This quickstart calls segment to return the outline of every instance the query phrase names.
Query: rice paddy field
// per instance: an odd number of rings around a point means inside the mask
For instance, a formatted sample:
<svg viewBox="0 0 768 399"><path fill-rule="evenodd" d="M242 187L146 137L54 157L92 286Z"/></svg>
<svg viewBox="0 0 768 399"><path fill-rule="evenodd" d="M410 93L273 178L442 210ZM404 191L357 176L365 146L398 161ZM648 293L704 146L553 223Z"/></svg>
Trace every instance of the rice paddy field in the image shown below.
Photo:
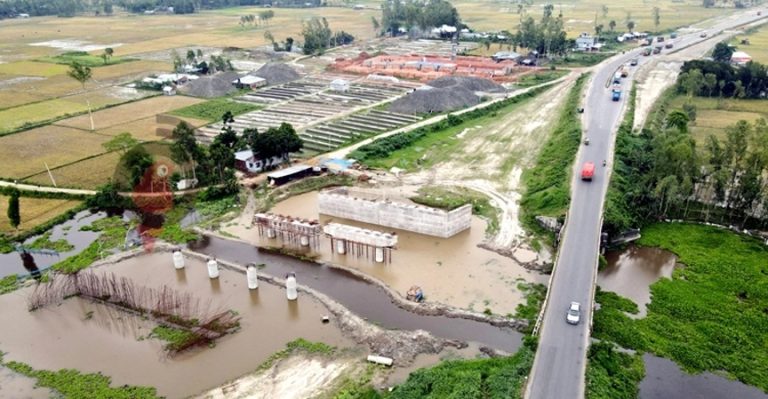
<svg viewBox="0 0 768 399"><path fill-rule="evenodd" d="M130 122L155 116L155 115L201 102L202 100L190 97L182 96L158 96L110 108L99 111L93 113L93 117L95 129L99 130ZM57 125L89 130L91 125L88 114L56 122Z"/></svg>
<svg viewBox="0 0 768 399"><path fill-rule="evenodd" d="M753 123L760 118L768 119L768 108L763 100L731 99L718 100L717 98L694 97L692 101L697 109L696 120L690 124L689 128L693 137L700 143L704 143L708 135L713 135L724 141L726 134L726 127L733 125L740 120L745 120ZM677 96L670 104L671 109L681 109L686 100L686 96Z"/></svg>
<svg viewBox="0 0 768 399"><path fill-rule="evenodd" d="M21 223L18 228L19 232L32 229L36 226L46 222L63 213L79 205L81 201L69 200L44 199L20 197L19 210L20 208ZM8 201L8 197L4 196L0 196L0 233L7 233L16 231L10 224L7 214Z"/></svg>
<svg viewBox="0 0 768 399"><path fill-rule="evenodd" d="M744 35L737 35L731 42L731 44L735 45L739 51L743 51L752 56L754 61L764 64L768 64L768 23L761 26L748 32ZM750 44L746 45L741 44L741 40L747 38Z"/></svg>

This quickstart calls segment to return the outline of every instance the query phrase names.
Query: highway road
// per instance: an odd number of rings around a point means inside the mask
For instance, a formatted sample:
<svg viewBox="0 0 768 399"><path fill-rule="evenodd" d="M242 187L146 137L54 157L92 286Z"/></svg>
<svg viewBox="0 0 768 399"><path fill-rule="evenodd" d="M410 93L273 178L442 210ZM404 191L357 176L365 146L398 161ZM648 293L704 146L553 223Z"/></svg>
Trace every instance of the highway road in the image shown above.
<svg viewBox="0 0 768 399"><path fill-rule="evenodd" d="M525 397L529 399L575 399L584 397L586 360L592 317L592 310L602 218L603 204L608 183L616 131L626 108L627 93L635 69L622 83L624 91L620 102L612 102L609 81L618 68L637 56L642 64L652 58L639 55L642 49L637 49L610 59L595 67L583 104L585 111L583 122L584 134L590 138L590 145L582 145L574 166L571 203L564 233L550 285L540 332L538 349L526 390ZM678 50L718 35L721 31L731 29L766 17L767 11L761 6L763 16L757 16L757 8L723 18L711 27L704 30L708 34L706 39L700 37L702 30L682 35L675 40L675 48L662 53ZM572 300L582 304L581 322L577 325L566 324L565 317L567 307ZM588 161L594 162L596 169L593 182L580 181L581 166ZM608 166L602 167L603 159L608 160ZM717 40L712 40L713 47Z"/></svg>

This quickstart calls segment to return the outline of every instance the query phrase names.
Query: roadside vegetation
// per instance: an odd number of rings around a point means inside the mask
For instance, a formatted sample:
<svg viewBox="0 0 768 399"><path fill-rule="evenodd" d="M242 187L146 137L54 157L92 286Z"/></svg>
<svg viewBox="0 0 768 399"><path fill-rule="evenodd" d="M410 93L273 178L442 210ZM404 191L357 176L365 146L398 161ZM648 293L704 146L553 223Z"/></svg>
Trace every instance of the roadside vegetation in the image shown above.
<svg viewBox="0 0 768 399"><path fill-rule="evenodd" d="M620 352L610 343L600 342L591 344L588 355L588 365L586 375L586 399L634 399L638 397L639 391L638 387L645 375L643 359L639 354L629 354Z"/></svg>
<svg viewBox="0 0 768 399"><path fill-rule="evenodd" d="M210 122L219 121L228 112L235 116L263 108L263 106L234 101L229 98L224 97L211 100L171 111L170 114L178 116L205 120Z"/></svg>
<svg viewBox="0 0 768 399"><path fill-rule="evenodd" d="M498 209L490 204L490 199L485 195L479 192L463 187L426 186L419 188L417 195L408 198L415 203L449 211L456 209L467 204L472 204L472 213L481 217L487 222L486 234L493 234L497 232L499 228L499 213Z"/></svg>
<svg viewBox="0 0 768 399"><path fill-rule="evenodd" d="M570 179L572 167L582 136L581 123L577 109L584 83L588 75L582 75L577 79L575 84L569 93L563 109L557 117L557 122L539 154L534 167L526 170L522 177L526 190L521 199L521 221L527 229L531 231L542 232L543 230L535 220L535 216L548 216L558 218L564 218L570 199Z"/></svg>
<svg viewBox="0 0 768 399"><path fill-rule="evenodd" d="M672 359L689 372L720 371L725 372L745 383L768 391L768 352L765 347L765 332L768 328L765 311L768 307L768 279L765 274L765 261L768 257L768 248L758 240L723 229L704 225L679 223L658 223L645 228L639 245L659 247L674 252L685 267L675 270L672 279L662 279L651 286L652 299L645 318L633 320L623 313L637 311L635 303L611 293L599 293L596 299L601 305L594 318L594 337L603 340L612 341L626 348L649 352Z"/></svg>
<svg viewBox="0 0 768 399"><path fill-rule="evenodd" d="M4 361L0 353L0 366L5 367L15 372L37 380L37 386L49 388L59 393L65 398L99 398L122 399L159 399L155 388L150 387L132 386L125 385L118 387L111 387L111 378L100 373L85 374L73 369L62 369L57 371L37 370L24 363L13 361Z"/></svg>
<svg viewBox="0 0 768 399"><path fill-rule="evenodd" d="M563 69L553 69L555 70L550 70L538 72L530 74L526 74L514 82L515 86L523 88L524 87L529 87L534 86L558 79L569 74L571 72Z"/></svg>
<svg viewBox="0 0 768 399"><path fill-rule="evenodd" d="M543 284L525 283L518 283L517 289L524 293L526 302L518 304L516 308L515 313L512 317L519 320L528 320L528 326L524 332L529 333L533 331L534 326L547 292L547 286Z"/></svg>

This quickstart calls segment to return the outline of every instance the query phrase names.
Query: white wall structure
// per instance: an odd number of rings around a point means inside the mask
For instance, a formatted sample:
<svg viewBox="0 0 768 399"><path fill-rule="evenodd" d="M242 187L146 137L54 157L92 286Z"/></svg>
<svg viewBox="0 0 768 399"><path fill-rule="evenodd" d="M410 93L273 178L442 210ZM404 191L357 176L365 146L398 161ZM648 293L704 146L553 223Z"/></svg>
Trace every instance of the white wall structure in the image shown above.
<svg viewBox="0 0 768 399"><path fill-rule="evenodd" d="M355 192L346 188L339 188L319 192L318 203L320 213L332 216L409 231L432 236L447 238L471 227L472 206L468 204L450 211L423 206L375 198L370 194Z"/></svg>

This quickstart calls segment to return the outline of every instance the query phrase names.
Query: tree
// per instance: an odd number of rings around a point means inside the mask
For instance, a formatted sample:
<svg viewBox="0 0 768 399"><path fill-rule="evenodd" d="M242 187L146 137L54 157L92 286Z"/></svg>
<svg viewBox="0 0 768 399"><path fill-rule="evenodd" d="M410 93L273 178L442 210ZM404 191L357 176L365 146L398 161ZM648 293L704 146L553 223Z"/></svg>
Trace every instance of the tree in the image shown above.
<svg viewBox="0 0 768 399"><path fill-rule="evenodd" d="M371 16L371 21L375 35L378 36L379 34L380 28L380 24L378 20L377 20L375 16Z"/></svg>
<svg viewBox="0 0 768 399"><path fill-rule="evenodd" d="M659 7L653 7L652 12L652 14L654 25L655 26L657 30L660 24L660 11Z"/></svg>
<svg viewBox="0 0 768 399"><path fill-rule="evenodd" d="M171 159L182 168L182 172L186 177L186 166L191 163L193 179L197 179L196 170L197 165L202 159L202 153L196 141L194 134L194 128L185 122L180 122L174 130L172 136L174 142L171 146Z"/></svg>
<svg viewBox="0 0 768 399"><path fill-rule="evenodd" d="M127 132L124 132L117 135L110 140L102 144L105 149L110 152L114 151L118 151L122 154L124 154L131 148L135 147L139 142L137 139L133 138L131 134Z"/></svg>
<svg viewBox="0 0 768 399"><path fill-rule="evenodd" d="M682 73L679 77L680 86L684 89L689 99L693 96L699 94L705 82L704 76L701 71L697 69L694 69L687 72Z"/></svg>
<svg viewBox="0 0 768 399"><path fill-rule="evenodd" d="M283 122L278 128L270 128L265 132L260 134L254 129L246 129L243 134L247 136L248 143L257 158L267 160L273 157L285 158L290 153L300 151L303 147L303 142L296 133L292 125Z"/></svg>
<svg viewBox="0 0 768 399"><path fill-rule="evenodd" d="M598 39L599 41L599 39L604 27L603 24L597 24L599 25L595 25L594 30L595 30L595 34Z"/></svg>
<svg viewBox="0 0 768 399"><path fill-rule="evenodd" d="M610 31L614 32L617 25L617 24L615 20L610 20L608 26L609 24L609 27Z"/></svg>
<svg viewBox="0 0 768 399"><path fill-rule="evenodd" d="M195 50L189 49L186 54L186 59L188 63L188 64L192 64L195 62L196 56L196 55L194 51Z"/></svg>
<svg viewBox="0 0 768 399"><path fill-rule="evenodd" d="M732 55L734 51L734 48L730 46L727 42L720 42L716 44L716 45L713 51L712 56L713 60L717 62L724 63L730 63Z"/></svg>
<svg viewBox="0 0 768 399"><path fill-rule="evenodd" d="M111 181L99 187L95 195L90 197L86 201L86 205L91 209L99 210L100 209L119 209L128 207L129 203L128 199L120 195L118 190L118 186Z"/></svg>
<svg viewBox="0 0 768 399"><path fill-rule="evenodd" d="M628 20L626 24L628 31L629 32L633 32L633 31L635 27L635 22L632 20Z"/></svg>
<svg viewBox="0 0 768 399"><path fill-rule="evenodd" d="M308 21L307 21L302 24L302 34L304 41L303 50L305 54L322 54L331 44L332 33L326 18L319 19L314 17Z"/></svg>
<svg viewBox="0 0 768 399"><path fill-rule="evenodd" d="M683 133L687 133L687 125L690 120L688 115L684 111L675 110L670 113L667 117L667 126L677 128L679 132Z"/></svg>
<svg viewBox="0 0 768 399"><path fill-rule="evenodd" d="M715 0L702 0L702 5L706 8L710 8L714 6L715 4Z"/></svg>
<svg viewBox="0 0 768 399"><path fill-rule="evenodd" d="M131 187L135 187L140 183L142 178L149 167L151 167L154 161L152 155L148 153L146 149L141 145L136 145L125 153L122 158L123 165L128 174L128 177Z"/></svg>
<svg viewBox="0 0 768 399"><path fill-rule="evenodd" d="M70 65L70 69L67 71L67 75L81 83L84 93L86 89L86 84L92 77L92 72L90 67L81 64L75 61ZM90 123L91 127L91 131L95 130L90 103L88 99L86 99L86 103L88 108Z"/></svg>
<svg viewBox="0 0 768 399"><path fill-rule="evenodd" d="M19 200L20 192L14 188L10 194L8 205L7 215L9 219L11 225L15 230L19 226L21 221Z"/></svg>
<svg viewBox="0 0 768 399"><path fill-rule="evenodd" d="M108 15L112 15L113 13L113 5L111 1L105 1L103 5L103 10L104 14Z"/></svg>

